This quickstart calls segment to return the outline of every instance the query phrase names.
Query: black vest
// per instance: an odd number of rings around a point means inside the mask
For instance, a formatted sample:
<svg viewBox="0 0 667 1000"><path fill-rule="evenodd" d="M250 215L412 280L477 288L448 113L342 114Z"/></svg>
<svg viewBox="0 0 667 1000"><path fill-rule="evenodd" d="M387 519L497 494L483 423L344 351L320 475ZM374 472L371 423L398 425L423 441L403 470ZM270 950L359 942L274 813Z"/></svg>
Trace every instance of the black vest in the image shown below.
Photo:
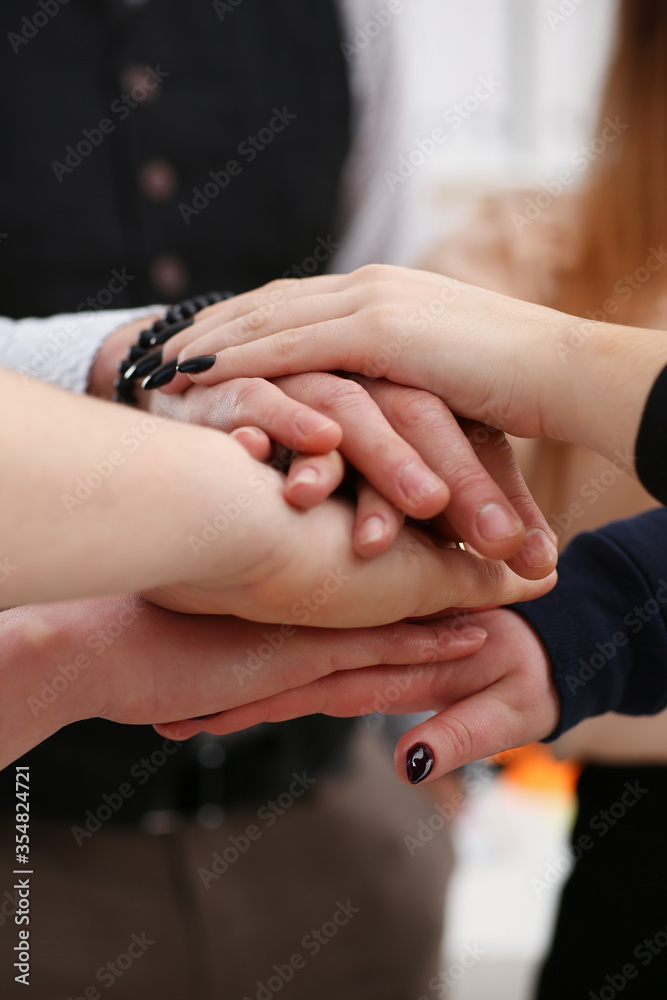
<svg viewBox="0 0 667 1000"><path fill-rule="evenodd" d="M335 4L330 0L160 0L127 4L112 0L46 0L43 5L3 0L0 21L4 53L0 63L2 153L0 158L1 314L17 317L88 308L120 308L170 300L224 286L240 292L288 272L308 274L322 269L334 247L338 186L349 143L350 100ZM92 720L63 730L23 759L33 765L32 812L62 816L79 824L125 781L134 791L118 812L118 821L131 821L148 809L184 805L216 800L221 775L208 772L209 788L197 789L201 777L188 744L165 758L161 740L150 727L123 727ZM225 768L223 798L227 803L281 791L292 770L330 763L350 723L321 717L271 728L242 753L242 765ZM160 764L148 781L139 762L157 751ZM10 805L11 793L3 785L0 799Z"/></svg>
<svg viewBox="0 0 667 1000"><path fill-rule="evenodd" d="M349 98L335 5L326 0L156 0L127 4L111 0L48 0L56 12L50 17L37 4L3 0L0 17L4 50L0 64L1 119L0 218L3 287L0 309L5 316L44 315L73 309L108 286L114 269L133 277L106 307L118 308L171 300L222 285L244 291L302 265L321 268L322 244L331 245L341 169L348 149Z"/></svg>

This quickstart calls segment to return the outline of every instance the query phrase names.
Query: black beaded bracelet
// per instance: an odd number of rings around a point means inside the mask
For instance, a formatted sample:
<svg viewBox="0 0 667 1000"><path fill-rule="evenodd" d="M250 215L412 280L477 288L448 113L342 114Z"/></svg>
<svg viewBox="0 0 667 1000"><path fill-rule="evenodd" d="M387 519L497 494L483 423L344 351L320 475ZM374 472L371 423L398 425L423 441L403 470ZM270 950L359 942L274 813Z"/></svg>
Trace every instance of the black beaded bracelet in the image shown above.
<svg viewBox="0 0 667 1000"><path fill-rule="evenodd" d="M154 372L162 363L162 345L172 337L193 324L196 313L212 305L232 297L234 293L227 291L220 292L216 291L188 299L169 308L163 318L156 320L151 326L140 333L137 343L131 347L127 357L122 360L118 369L118 376L114 384L114 401L130 405L136 405L135 383Z"/></svg>

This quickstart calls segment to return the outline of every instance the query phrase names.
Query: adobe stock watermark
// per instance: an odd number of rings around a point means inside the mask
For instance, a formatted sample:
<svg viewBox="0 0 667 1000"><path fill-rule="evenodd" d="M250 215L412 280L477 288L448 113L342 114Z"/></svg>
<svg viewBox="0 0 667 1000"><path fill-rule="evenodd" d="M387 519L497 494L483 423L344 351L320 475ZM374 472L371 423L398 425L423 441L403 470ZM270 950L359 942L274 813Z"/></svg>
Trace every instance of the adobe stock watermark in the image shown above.
<svg viewBox="0 0 667 1000"><path fill-rule="evenodd" d="M621 122L618 115L614 120L607 118L599 136L582 145L572 152L569 158L569 167L562 168L555 177L542 182L542 190L525 198L523 212L512 212L511 220L517 232L521 233L524 229L539 219L554 202L571 189L579 177L629 128L629 124Z"/></svg>
<svg viewBox="0 0 667 1000"><path fill-rule="evenodd" d="M456 131L480 109L501 87L501 82L497 81L490 74L486 76L479 76L477 85L470 94L443 113L443 121L450 127L449 132L440 127L436 127L425 137L415 141L411 150L406 154L401 156L394 171L385 171L384 176L385 181L392 192L412 176L447 140L450 134Z"/></svg>
<svg viewBox="0 0 667 1000"><path fill-rule="evenodd" d="M27 703L35 717L50 707L79 677L82 673L90 668L94 661L87 652L80 651L67 663L59 665L50 681L42 681L38 695L32 695L27 698ZM102 656L127 629L133 626L146 607L141 601L136 603L120 612L115 620L103 629L97 629L87 637L84 647L97 657Z"/></svg>
<svg viewBox="0 0 667 1000"><path fill-rule="evenodd" d="M604 469L598 475L592 476L581 485L579 489L580 500L574 500L569 503L567 509L558 514L551 514L548 519L550 528L559 536L570 530L574 523L586 514L587 509L594 505L613 488L615 484L634 468L634 451L629 449L624 452L616 451L615 459Z"/></svg>
<svg viewBox="0 0 667 1000"><path fill-rule="evenodd" d="M17 368L17 373L24 377L41 377L46 367L84 335L86 328L93 320L93 316L85 315L79 320L70 320L48 332L40 347L31 347L29 362ZM112 269L109 280L105 285L77 305L75 312L80 313L87 311L94 313L111 305L114 297L122 292L136 276L128 273L126 267Z"/></svg>
<svg viewBox="0 0 667 1000"><path fill-rule="evenodd" d="M485 761L480 761L465 768L461 780L462 788L455 791L447 803L437 803L431 816L427 820L419 819L414 833L403 836L403 841L410 856L414 857L417 852L433 841L437 834L450 824L458 812L470 797L479 794L495 777L498 769L496 765Z"/></svg>
<svg viewBox="0 0 667 1000"><path fill-rule="evenodd" d="M437 294L427 302L417 308L408 318L408 328L403 326L392 340L383 346L382 350L361 365L361 374L368 378L382 378L390 370L392 362L400 357L404 349L412 344L415 333L424 332L435 322L445 314L447 307L451 306L464 293L466 286L451 278L443 277Z"/></svg>
<svg viewBox="0 0 667 1000"><path fill-rule="evenodd" d="M264 149L297 118L296 114L289 112L286 105L280 109L274 106L271 117L266 126L262 128L254 135L249 134L238 144L236 152L239 159L230 159L222 169L209 171L207 180L202 187L195 187L192 192L191 204L181 202L178 206L178 210L186 226L204 210L228 187L233 177L239 176L246 165L251 164Z"/></svg>
<svg viewBox="0 0 667 1000"><path fill-rule="evenodd" d="M252 844L260 840L266 830L271 828L297 801L308 795L317 779L308 777L307 772L300 773L293 772L292 780L287 789L279 794L275 800L270 799L256 811L258 823L249 824L241 834L228 836L226 845L212 854L208 867L201 867L196 870L204 888L209 889L213 883L218 881L240 858L248 853Z"/></svg>
<svg viewBox="0 0 667 1000"><path fill-rule="evenodd" d="M638 780L633 783L625 782L624 790L619 799L610 805L608 809L602 809L590 819L589 828L590 832L580 834L574 844L565 846L556 858L546 864L540 876L531 877L530 884L538 898L550 891L569 875L580 858L594 848L599 840L605 837L649 791L641 786Z"/></svg>
<svg viewBox="0 0 667 1000"><path fill-rule="evenodd" d="M604 300L601 309L585 311L589 321L581 320L573 322L563 336L559 337L555 345L556 352L561 361L565 362L572 353L577 351L599 332L598 323L607 321L619 311L618 298L626 303L630 301L635 293L647 285L653 276L662 269L667 261L667 254L663 244L658 247L651 247L644 264L640 265L631 273L627 273L614 284L613 289L618 299L611 298Z"/></svg>
<svg viewBox="0 0 667 1000"><path fill-rule="evenodd" d="M596 641L595 650L588 659L580 658L578 672L566 674L564 679L571 693L575 694L599 674L608 663L617 656L618 650L628 645L631 635L638 635L647 623L651 622L657 615L664 615L667 604L667 581L662 577L654 596L647 599L641 606L636 606L625 615L622 622L628 631L618 630L604 642Z"/></svg>
<svg viewBox="0 0 667 1000"><path fill-rule="evenodd" d="M192 534L188 536L188 541L195 556L199 555L202 550L217 542L222 534L241 516L242 512L250 507L254 498L261 496L273 480L273 472L269 464L260 471L251 473L247 480L247 489L239 492L233 500L218 505L218 511L212 519L203 521L201 527L201 533L197 535Z"/></svg>
<svg viewBox="0 0 667 1000"><path fill-rule="evenodd" d="M245 0L213 0L212 6L220 21L223 22L226 14L234 12Z"/></svg>
<svg viewBox="0 0 667 1000"><path fill-rule="evenodd" d="M318 237L314 248L311 255L304 258L299 265L294 264L281 275L282 279L295 278L302 278L306 276L314 274L318 269L320 265L326 263L333 255L340 248L341 244L333 240L330 233L326 238Z"/></svg>
<svg viewBox="0 0 667 1000"><path fill-rule="evenodd" d="M110 479L116 468L124 465L128 457L136 453L144 442L152 437L163 422L165 418L146 415L130 428L122 432L119 441L120 447L109 452L107 456L93 462L91 471L84 477L78 477L74 484L72 493L61 493L61 499L67 511L70 515L77 510L101 487Z"/></svg>
<svg viewBox="0 0 667 1000"><path fill-rule="evenodd" d="M252 997L246 993L242 1000L272 1000L294 977L297 973L305 968L308 958L316 957L338 934L342 928L346 927L355 916L361 912L359 907L353 905L351 899L344 902L337 900L335 912L319 928L313 928L301 938L300 946L303 951L295 952L282 964L274 964L269 975L265 981L257 980Z"/></svg>
<svg viewBox="0 0 667 1000"><path fill-rule="evenodd" d="M95 972L95 980L106 989L110 989L113 985L129 971L136 961L143 957L147 950L156 943L154 939L149 938L144 930L141 934L133 933L125 950L113 959L108 961ZM96 985L92 984L84 989L82 996L69 996L67 1000L101 1000L102 994Z"/></svg>
<svg viewBox="0 0 667 1000"><path fill-rule="evenodd" d="M97 832L124 806L125 802L134 797L137 788L146 784L181 748L182 742L166 739L149 756L143 757L130 767L129 776L132 780L122 782L115 791L102 793L100 802L93 808L86 811L81 825L73 825L70 829L76 844L80 847Z"/></svg>
<svg viewBox="0 0 667 1000"><path fill-rule="evenodd" d="M20 29L15 32L9 32L7 36L8 42L15 53L19 53L39 32L43 27L47 26L54 17L58 14L62 7L68 4L71 0L38 0L36 8L32 14L21 19Z"/></svg>
<svg viewBox="0 0 667 1000"><path fill-rule="evenodd" d="M56 160L52 161L51 167L59 183L62 183L65 177L73 173L103 142L106 136L115 132L118 123L127 119L131 111L139 107L149 94L153 91L170 75L169 71L161 70L158 63L155 68L148 66L144 67L146 72L143 81L134 85L129 92L124 92L111 102L108 115L100 119L94 127L81 129L81 138L66 147L63 162Z"/></svg>
<svg viewBox="0 0 667 1000"><path fill-rule="evenodd" d="M417 1000L432 1000L432 996L439 998L446 997L450 992L464 977L466 972L478 964L488 952L476 942L466 946L457 959L449 964L446 968L430 979L427 986L432 995L421 995Z"/></svg>
<svg viewBox="0 0 667 1000"><path fill-rule="evenodd" d="M548 24L553 31L561 24L567 22L571 16L577 12L588 0L561 0L556 7L545 11L545 16Z"/></svg>
<svg viewBox="0 0 667 1000"><path fill-rule="evenodd" d="M651 938L645 938L634 947L633 958L641 965L639 966L632 962L626 962L618 972L605 974L605 983L596 991L590 990L588 1000L614 1000L623 993L630 981L637 979L641 972L641 967L646 968L653 962L656 957L662 956L667 948L667 927L659 929ZM635 995L640 995L636 991Z"/></svg>
<svg viewBox="0 0 667 1000"><path fill-rule="evenodd" d="M392 21L396 15L402 14L405 8L402 0L388 0L387 6L374 11L368 21L361 25L357 25L352 34L352 42L340 42L340 48L348 64L352 62L353 58L370 45Z"/></svg>
<svg viewBox="0 0 667 1000"><path fill-rule="evenodd" d="M6 557L0 561L0 585L4 583L18 570L18 566L11 563L9 557Z"/></svg>

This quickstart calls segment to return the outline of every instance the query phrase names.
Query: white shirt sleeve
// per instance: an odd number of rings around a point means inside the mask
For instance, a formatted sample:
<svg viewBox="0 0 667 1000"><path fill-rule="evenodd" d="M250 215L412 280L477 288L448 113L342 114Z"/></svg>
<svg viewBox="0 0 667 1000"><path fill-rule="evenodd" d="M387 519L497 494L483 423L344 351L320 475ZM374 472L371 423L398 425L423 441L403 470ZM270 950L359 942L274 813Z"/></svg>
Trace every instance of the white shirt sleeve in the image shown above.
<svg viewBox="0 0 667 1000"><path fill-rule="evenodd" d="M420 229L420 206L415 183L394 183L386 176L395 171L400 157L410 145L414 125L406 92L409 70L406 61L407 52L403 34L406 20L412 15L412 0L339 0L344 39L341 47L349 68L352 103L353 141L343 175L341 198L342 245L332 260L330 271L347 272L369 262L411 265L415 262L414 233Z"/></svg>
<svg viewBox="0 0 667 1000"><path fill-rule="evenodd" d="M164 311L165 306L153 305L134 309L82 312L55 315L47 318L27 318L16 320L0 316L0 365L25 375L41 379L72 391L82 393L86 391L93 362L102 343L116 329L139 318Z"/></svg>

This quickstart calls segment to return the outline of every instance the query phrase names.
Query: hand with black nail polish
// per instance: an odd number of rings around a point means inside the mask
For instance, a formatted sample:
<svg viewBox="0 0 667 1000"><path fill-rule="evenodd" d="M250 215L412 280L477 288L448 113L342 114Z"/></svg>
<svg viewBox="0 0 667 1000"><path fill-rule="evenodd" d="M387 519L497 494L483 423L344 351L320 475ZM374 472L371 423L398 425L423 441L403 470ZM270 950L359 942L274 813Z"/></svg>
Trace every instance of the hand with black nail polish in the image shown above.
<svg viewBox="0 0 667 1000"><path fill-rule="evenodd" d="M385 665L335 674L251 704L225 711L205 724L207 731L222 735L265 722L277 722L318 712L347 718L372 712L378 702L390 705L388 712L396 714L430 711L437 713L402 736L395 750L395 769L402 782L413 785L434 780L462 765L548 736L557 727L561 705L551 677L551 665L543 645L531 626L513 610L500 608L428 623L447 627L441 635L437 661L412 668Z"/></svg>

